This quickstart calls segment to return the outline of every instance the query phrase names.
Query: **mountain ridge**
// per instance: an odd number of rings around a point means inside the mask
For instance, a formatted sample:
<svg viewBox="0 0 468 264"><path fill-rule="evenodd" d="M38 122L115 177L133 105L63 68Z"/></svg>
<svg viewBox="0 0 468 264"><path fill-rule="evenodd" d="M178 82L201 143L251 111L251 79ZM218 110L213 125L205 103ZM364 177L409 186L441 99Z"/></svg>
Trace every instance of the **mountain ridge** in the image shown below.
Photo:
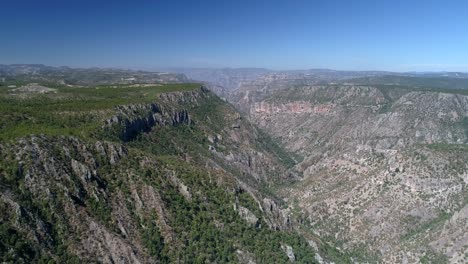
<svg viewBox="0 0 468 264"><path fill-rule="evenodd" d="M309 262L347 260L347 256L312 235L305 237L295 230L295 219L283 201L268 191L267 186L286 181L294 181L297 177L280 159L271 142L228 104L203 87L191 87L187 90L157 93L145 103L120 102L106 106L105 102L111 100L107 92L118 91L133 97L136 89L145 92L164 90L165 85L146 88L101 88L97 106L109 107L96 117L100 124L88 132L69 135L62 133L27 135L14 135L0 142L1 167L0 204L6 214L2 215L0 228L2 260L25 262L66 262L95 261L107 263L226 262L238 262L245 263L271 261L285 263L291 260ZM57 92L43 95L32 94L16 102L21 104L28 100L71 100L62 98L69 87L60 87ZM80 93L96 93L81 88L74 91L73 100L80 100ZM75 110L62 107L48 114L53 115ZM15 101L18 95L6 93L0 96Z"/></svg>

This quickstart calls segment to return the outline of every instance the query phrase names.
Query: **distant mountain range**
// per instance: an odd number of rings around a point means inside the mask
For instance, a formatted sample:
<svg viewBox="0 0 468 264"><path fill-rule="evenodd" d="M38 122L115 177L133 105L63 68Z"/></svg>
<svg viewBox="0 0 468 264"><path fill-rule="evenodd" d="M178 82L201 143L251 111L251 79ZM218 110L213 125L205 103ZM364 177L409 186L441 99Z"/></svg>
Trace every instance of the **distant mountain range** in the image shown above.
<svg viewBox="0 0 468 264"><path fill-rule="evenodd" d="M464 73L400 73L373 71L338 71L322 69L289 71L275 71L264 69L191 69L156 72L115 69L77 69L39 65L0 65L0 210L0 262L41 263L95 263L339 263L466 263L468 210L468 80Z"/></svg>
<svg viewBox="0 0 468 264"><path fill-rule="evenodd" d="M27 81L40 81L59 82L72 85L90 85L112 83L142 83L161 82L165 83L174 82L201 81L218 87L219 90L232 90L240 88L246 84L263 79L274 80L285 79L306 80L310 83L327 83L353 79L352 83L367 84L383 84L381 83L408 85L422 85L426 83L435 84L439 86L455 88L466 88L464 79L468 79L468 73L458 72L401 72L379 71L346 71L326 69L291 70L280 71L261 68L167 68L156 71L147 71L113 68L73 68L65 66L56 67L39 64L18 64L4 65L0 64L0 81L11 82L20 80ZM439 78L436 82L432 78ZM428 81L422 81L422 77Z"/></svg>
<svg viewBox="0 0 468 264"><path fill-rule="evenodd" d="M15 64L11 65L0 65L0 83L20 83L37 82L67 85L79 85L84 86L95 85L116 84L121 83L125 84L132 83L175 83L186 82L189 80L182 74L172 73L154 72L130 70L113 68L83 68L55 67L38 64Z"/></svg>
<svg viewBox="0 0 468 264"><path fill-rule="evenodd" d="M468 73L456 72L401 72L379 71L346 71L326 69L290 70L282 71L278 71L261 68L235 68L209 69L186 68L182 69L169 69L167 71L185 74L189 79L206 82L214 85L223 87L225 91L238 89L244 86L248 83L264 79L273 80L285 79L296 80L308 80L308 83L313 84L336 82L343 82L343 80L354 80L351 82L357 82L361 84L376 84L389 83L403 85L423 85L426 83L430 83L437 87L468 88L464 79L468 79ZM434 84L433 78L439 78Z"/></svg>

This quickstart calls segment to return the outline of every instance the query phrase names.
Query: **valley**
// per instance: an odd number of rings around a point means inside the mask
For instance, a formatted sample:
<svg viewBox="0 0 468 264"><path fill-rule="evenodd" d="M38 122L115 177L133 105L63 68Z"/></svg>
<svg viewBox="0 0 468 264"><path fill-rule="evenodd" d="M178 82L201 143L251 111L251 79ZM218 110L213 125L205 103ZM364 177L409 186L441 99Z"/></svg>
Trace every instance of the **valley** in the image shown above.
<svg viewBox="0 0 468 264"><path fill-rule="evenodd" d="M367 261L382 261L386 263L415 263L427 259L436 258L437 262L464 263L467 257L468 238L465 231L467 224L468 127L468 100L466 86L446 86L447 83L463 83L465 79L448 79L443 82L428 77L371 77L374 83L362 84L362 78L346 80L341 84L316 84L298 85L303 79L291 81L289 86L284 83L289 78L278 79L265 76L231 92L226 98L289 152L297 157L295 168L302 177L299 181L289 186L278 188L277 193L295 207L308 230L312 230L321 237L331 238L341 248L371 257ZM387 84L390 79L404 82Z"/></svg>
<svg viewBox="0 0 468 264"><path fill-rule="evenodd" d="M289 263L464 263L467 255L468 191L468 97L463 87L410 87L408 83L379 83L381 73L319 71L319 73L273 72L243 69L229 77L236 70L202 73L210 79L201 84L177 73L170 81L144 81L160 73L131 72L117 73L109 83L93 79L96 73L87 70L79 87L69 83L67 75L75 76L74 71L44 67L31 65L23 68L36 73L32 79L16 69L3 70L3 81L0 85L1 118L0 133L0 204L3 211L0 228L2 261L46 262L163 263ZM395 78L425 83L431 80L413 76ZM376 83L363 83L363 75Z"/></svg>
<svg viewBox="0 0 468 264"><path fill-rule="evenodd" d="M187 1L182 0L100 1L13 0L1 2L0 34L0 264L39 264L86 263L119 264L288 264L468 264L468 16L468 1L382 1L362 0L340 1L297 1L223 0Z"/></svg>
<svg viewBox="0 0 468 264"><path fill-rule="evenodd" d="M294 173L280 157L285 157L281 149L230 106L200 84L162 84L146 87L132 87L120 85L74 88L57 85L52 93L19 92L13 88L1 88L2 118L0 153L0 185L2 214L0 232L0 249L2 261L8 262L63 263L95 262L112 263L158 263L253 262L262 261L287 263L292 260L309 263L317 258L345 262L349 257L313 236L306 237L295 231L288 205L269 190L269 186L295 180Z"/></svg>

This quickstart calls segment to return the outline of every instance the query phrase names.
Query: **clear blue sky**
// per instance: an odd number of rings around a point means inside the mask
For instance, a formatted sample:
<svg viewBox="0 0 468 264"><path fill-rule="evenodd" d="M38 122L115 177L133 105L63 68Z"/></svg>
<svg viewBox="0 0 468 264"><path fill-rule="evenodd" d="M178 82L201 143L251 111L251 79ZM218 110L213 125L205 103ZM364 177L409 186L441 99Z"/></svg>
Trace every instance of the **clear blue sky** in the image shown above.
<svg viewBox="0 0 468 264"><path fill-rule="evenodd" d="M196 1L162 0L145 1L89 0L2 0L0 7L0 64L21 63L41 63L51 65L65 65L78 67L99 66L131 67L264 67L276 69L325 68L357 70L435 71L439 70L468 71L468 1L395 0L327 1L299 0L270 1L238 0L200 0Z"/></svg>

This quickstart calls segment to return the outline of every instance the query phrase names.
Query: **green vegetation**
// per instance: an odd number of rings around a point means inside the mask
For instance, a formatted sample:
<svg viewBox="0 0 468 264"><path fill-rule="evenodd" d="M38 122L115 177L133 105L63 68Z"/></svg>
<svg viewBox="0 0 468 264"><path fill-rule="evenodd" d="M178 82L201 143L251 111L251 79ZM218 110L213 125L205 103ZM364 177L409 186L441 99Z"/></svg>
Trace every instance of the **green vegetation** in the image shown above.
<svg viewBox="0 0 468 264"><path fill-rule="evenodd" d="M325 240L330 242L319 245L319 252L321 256L326 256L328 260L337 263L379 263L380 257L377 252L371 252L365 242L363 242L358 245L356 245L346 251L337 249L340 248L344 248L344 241L340 241L329 235ZM322 239L325 239L323 236Z"/></svg>
<svg viewBox="0 0 468 264"><path fill-rule="evenodd" d="M43 238L46 243L46 247L41 247L29 238L29 234L24 229L24 225L35 225L35 223L30 223L24 222L19 218L15 220L17 216L15 212L17 209L0 199L0 209L2 213L0 216L0 261L8 263L14 262L27 263L79 263L79 259L74 255L67 251L64 241L66 224L61 213L63 209L59 203L50 203L47 200L35 198L29 190L24 190L24 180L21 170L15 162L12 157L4 156L0 156L0 190L15 199L21 207L21 214L31 213L25 217L29 220L32 214L40 219L42 227L48 233L42 234ZM54 251L54 258L44 252ZM53 185L50 188L51 193L57 194ZM56 200L59 201L64 198L57 195Z"/></svg>
<svg viewBox="0 0 468 264"><path fill-rule="evenodd" d="M151 256L155 257L163 262L168 262L168 259L166 255L165 257L166 252L163 253L164 245L164 239L161 235L159 228L155 223L154 221L150 221L147 225L146 230L142 230L142 239ZM157 214L153 214L153 218L157 220Z"/></svg>
<svg viewBox="0 0 468 264"><path fill-rule="evenodd" d="M391 98L392 100L397 99L402 95L406 93L413 92L436 92L454 94L468 95L468 89L453 89L449 88L427 87L419 87L409 86L394 84L374 84L372 86L377 88L385 93L389 93L391 94Z"/></svg>
<svg viewBox="0 0 468 264"><path fill-rule="evenodd" d="M263 131L259 131L258 136L259 147L266 150L271 153L275 154L277 157L286 167L291 168L298 163L302 161L302 157L296 156L296 161L293 157L293 154L289 153L288 153L277 143L268 135L264 132Z"/></svg>
<svg viewBox="0 0 468 264"><path fill-rule="evenodd" d="M1 256L0 260L7 262L12 262L19 258L30 261L34 260L37 253L27 241L23 239L24 235L19 234L17 230L13 229L10 225L2 223L0 226L0 250ZM9 252L8 248L14 248L13 252ZM1 210L6 208L0 208Z"/></svg>
<svg viewBox="0 0 468 264"><path fill-rule="evenodd" d="M446 256L441 254L437 254L432 251L428 250L424 256L420 258L420 260L421 264L444 264L449 263L449 262Z"/></svg>
<svg viewBox="0 0 468 264"><path fill-rule="evenodd" d="M0 90L0 138L0 142L34 134L41 134L53 136L67 135L85 138L96 132L102 125L105 118L111 117L116 106L137 103L147 103L156 101L159 94L167 92L192 90L201 86L197 84L165 84L160 86L142 87L135 87L119 85L88 88L57 87L58 93L40 94L16 94L10 90Z"/></svg>
<svg viewBox="0 0 468 264"><path fill-rule="evenodd" d="M435 143L433 144L427 144L426 146L430 148L431 149L439 151L462 151L460 152L468 151L468 145L466 144L457 144L439 143Z"/></svg>
<svg viewBox="0 0 468 264"><path fill-rule="evenodd" d="M221 186L214 182L210 181L210 177L206 170L197 166L186 164L179 159L166 156L161 160L165 165L165 170L173 170L178 172L177 176L186 184L191 186L192 199L189 201L178 192L176 186L166 183L163 171L153 171L149 173L144 173L144 179L158 189L164 203L169 211L170 218L177 243L177 252L171 253L170 245L164 244L158 236L158 231L144 231L156 237L156 243L151 244L152 251L164 258L172 260L179 259L185 262L205 263L210 262L222 263L231 262L236 262L237 258L235 253L237 248L252 253L256 260L263 263L288 263L286 255L281 249L281 244L286 244L292 246L297 259L299 263L310 263L313 258L313 253L303 238L292 232L281 232L269 229L263 220L260 228L248 225L233 209L236 193L228 192ZM242 193L237 197L240 203L260 215L258 206L247 193ZM147 239L147 241L154 241L154 239Z"/></svg>
<svg viewBox="0 0 468 264"><path fill-rule="evenodd" d="M367 77L351 79L352 80L346 80L346 82L351 82L356 84L369 85L373 86L378 85L390 86L403 88L405 87L418 90L431 91L436 91L452 93L468 94L468 79L464 78L442 77L422 77L400 76L389 75L387 76Z"/></svg>
<svg viewBox="0 0 468 264"><path fill-rule="evenodd" d="M407 240L413 238L418 235L424 233L422 232L427 232L445 223L451 216L451 214L445 212L441 212L438 216L433 219L430 220L418 225L411 229L405 234L400 238L403 240ZM411 219L410 222L412 222L412 225L415 225L414 220L415 219Z"/></svg>
<svg viewBox="0 0 468 264"><path fill-rule="evenodd" d="M230 263L238 261L237 251L241 250L260 263L288 263L289 259L283 250L282 245L292 246L298 263L315 263L314 252L305 239L294 231L270 229L261 209L249 193L235 191L237 178L243 174L235 168L220 162L225 167L225 171L206 168L207 159L219 160L214 154L208 150L208 144L214 144L219 149L234 150L235 146L212 143L207 140L207 135L221 134L225 138L224 129L239 118L230 106L213 95L197 105L170 106L187 108L193 121L190 125L166 126L154 127L150 133L140 133L130 141L124 142L114 134L124 127L115 126L113 131L101 129L104 120L114 115L116 106L124 104L158 102L158 94L167 91L193 90L199 85L165 85L152 87L101 86L94 88L72 88L58 87L57 94L30 95L23 97L3 91L0 95L2 115L0 129L0 140L3 146L13 146L14 139L33 134L47 135L39 140L45 156L53 157L55 166L60 166L60 178L43 173L41 181L47 189L34 194L25 183L25 171L36 166L35 160L26 160L22 165L18 164L14 153L0 149L0 187L8 191L27 213L29 222L40 221L47 228L42 240L29 242L26 230L35 230L36 225L16 227L14 211L4 203L0 209L13 213L2 215L0 223L0 261L49 262L53 263L74 262L78 260L70 251L71 246L84 238L86 227L76 229L81 214L91 218L108 231L121 238L127 238L118 225L123 219L116 216L127 209L126 221L138 234L132 238L139 240L144 247L144 253L163 263L185 262L190 263ZM80 148L92 151L97 140L102 139L126 146L129 155L112 165L108 156L95 152L90 155L96 160L96 177L85 180L71 169L71 158L84 163ZM150 187L161 201L142 201L146 203L155 203L164 209L138 211L132 199L132 193ZM268 137L260 135L259 148L271 151L287 164L293 165L293 161ZM253 226L239 216L233 207L236 202L247 208L259 218L259 225ZM177 183L168 179L168 174L174 175L189 188L191 198L187 199L180 191ZM62 136L72 135L80 139L84 146L78 147ZM72 222L65 208L76 207L79 214ZM121 200L126 208L118 208ZM86 261L95 261L92 255ZM169 231L161 222L170 226ZM144 165L149 160L151 165Z"/></svg>
<svg viewBox="0 0 468 264"><path fill-rule="evenodd" d="M46 86L61 84L84 86L107 85L121 83L133 83L137 82L142 84L161 83L182 82L186 81L186 77L179 74L136 71L121 69L112 69L108 68L104 69L98 68L76 68L74 69L66 67L52 67L38 64L30 65L10 65L8 66L2 65L0 72L2 82L0 85L15 85L19 86L30 83L40 83ZM22 66L25 66L28 72L24 72L25 68Z"/></svg>
<svg viewBox="0 0 468 264"><path fill-rule="evenodd" d="M464 128L466 139L467 137L467 141L468 141L468 117L464 117L461 123L462 123L462 127ZM465 142L467 143L468 143L468 142Z"/></svg>

